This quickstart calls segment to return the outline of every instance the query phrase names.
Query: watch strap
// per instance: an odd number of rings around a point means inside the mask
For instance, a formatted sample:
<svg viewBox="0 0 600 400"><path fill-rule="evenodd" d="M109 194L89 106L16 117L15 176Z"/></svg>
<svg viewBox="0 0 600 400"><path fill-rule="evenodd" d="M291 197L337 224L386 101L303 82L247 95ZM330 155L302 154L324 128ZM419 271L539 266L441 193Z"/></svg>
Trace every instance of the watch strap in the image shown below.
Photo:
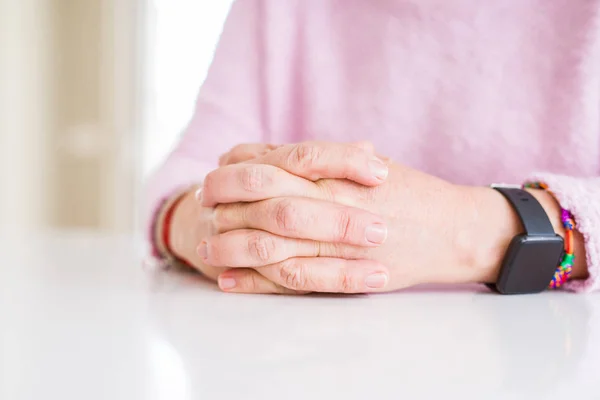
<svg viewBox="0 0 600 400"><path fill-rule="evenodd" d="M551 235L555 234L554 229L544 209L534 196L527 191L520 188L513 188L497 186L491 186L496 190L502 194L511 204L516 212L528 236Z"/></svg>

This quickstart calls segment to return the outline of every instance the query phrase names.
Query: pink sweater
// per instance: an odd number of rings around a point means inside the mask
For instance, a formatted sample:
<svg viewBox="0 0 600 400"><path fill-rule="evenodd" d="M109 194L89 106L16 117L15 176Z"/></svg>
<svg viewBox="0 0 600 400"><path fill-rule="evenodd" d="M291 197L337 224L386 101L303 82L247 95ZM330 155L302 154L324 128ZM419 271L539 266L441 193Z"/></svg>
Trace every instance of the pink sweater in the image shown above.
<svg viewBox="0 0 600 400"><path fill-rule="evenodd" d="M396 161L461 184L484 185L494 182L519 183L530 178L547 181L563 207L572 211L585 238L590 278L584 282L571 282L569 288L586 292L600 287L600 0L515 0L493 1L467 0L238 0L233 5L207 78L199 94L196 112L180 143L148 183L148 225L162 200L177 190L201 181L206 173L217 167L218 157L237 144L257 142L284 143L318 139L332 141L372 140L380 152Z"/></svg>

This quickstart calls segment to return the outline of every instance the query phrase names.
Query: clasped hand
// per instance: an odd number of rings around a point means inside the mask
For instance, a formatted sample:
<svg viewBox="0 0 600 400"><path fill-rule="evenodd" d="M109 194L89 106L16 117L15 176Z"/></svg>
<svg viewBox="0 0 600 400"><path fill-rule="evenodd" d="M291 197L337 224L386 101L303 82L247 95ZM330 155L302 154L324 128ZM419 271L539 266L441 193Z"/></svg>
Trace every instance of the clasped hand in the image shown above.
<svg viewBox="0 0 600 400"><path fill-rule="evenodd" d="M177 254L210 278L218 279L221 290L248 293L301 293L314 292L359 293L390 291L422 283L488 281L494 279L493 263L486 259L499 243L494 238L475 247L472 242L481 231L479 221L485 216L480 204L501 200L488 190L454 185L437 178L377 157L369 143L343 144L310 142L283 146L241 145L221 158L221 167L209 174L195 197L190 193L175 213L174 224L178 224L171 239Z"/></svg>

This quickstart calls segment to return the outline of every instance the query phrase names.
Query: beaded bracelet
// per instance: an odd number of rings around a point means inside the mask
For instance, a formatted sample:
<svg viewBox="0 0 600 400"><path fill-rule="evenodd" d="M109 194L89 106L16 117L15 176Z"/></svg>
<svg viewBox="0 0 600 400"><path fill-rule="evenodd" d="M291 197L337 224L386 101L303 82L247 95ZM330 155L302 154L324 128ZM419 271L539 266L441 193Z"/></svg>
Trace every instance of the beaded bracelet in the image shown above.
<svg viewBox="0 0 600 400"><path fill-rule="evenodd" d="M567 210L561 207L561 219L565 232L564 243L565 241L565 252L561 261L555 272L553 277L549 285L549 289L555 289L561 287L571 276L575 256L574 253L574 243L573 232L576 226L573 215ZM531 182L522 186L525 188L530 188L546 190L547 191L554 196L554 194L549 190L548 185L542 182Z"/></svg>

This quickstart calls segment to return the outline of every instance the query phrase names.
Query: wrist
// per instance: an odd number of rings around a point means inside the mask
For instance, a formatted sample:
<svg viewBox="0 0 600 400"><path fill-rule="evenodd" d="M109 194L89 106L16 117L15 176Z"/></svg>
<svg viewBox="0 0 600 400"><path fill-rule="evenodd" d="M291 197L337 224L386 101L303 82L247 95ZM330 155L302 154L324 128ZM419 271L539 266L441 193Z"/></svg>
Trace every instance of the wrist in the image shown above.
<svg viewBox="0 0 600 400"><path fill-rule="evenodd" d="M504 257L512 239L517 235L525 231L517 214L508 201L494 189L487 187L472 187L468 189L471 201L470 224L468 231L468 245L465 251L470 255L468 266L467 283L496 283Z"/></svg>
<svg viewBox="0 0 600 400"><path fill-rule="evenodd" d="M466 250L471 254L469 266L468 282L477 283L495 283L497 279L505 254L512 239L517 235L525 231L516 212L507 200L494 189L485 187L474 187L469 189L473 205L471 229L469 231L470 240ZM560 216L561 212L560 206L554 197L547 191L536 189L526 189L540 204L545 211L556 233L564 238L565 232ZM581 234L575 231L575 263L572 276L573 279L582 279L587 277L584 242Z"/></svg>
<svg viewBox="0 0 600 400"><path fill-rule="evenodd" d="M191 210L193 210L192 203L194 199L195 188L183 191L174 195L165 202L157 217L157 221L154 234L156 247L159 253L165 257L170 258L185 259L184 255L188 252L184 248L185 241L181 239L186 236L181 234L186 229L185 224L189 217Z"/></svg>
<svg viewBox="0 0 600 400"><path fill-rule="evenodd" d="M195 196L196 188L192 188L180 195L179 200L174 206L172 212L171 225L168 231L168 238L171 255L178 259L188 262L195 256L195 250L197 243L192 243L196 237L195 231L199 223L200 218L198 213L201 208Z"/></svg>
<svg viewBox="0 0 600 400"><path fill-rule="evenodd" d="M170 197L165 200L161 206L155 217L156 221L153 228L153 233L152 231L154 245L159 256L166 257L171 256L166 238L165 233L171 223L174 208L183 194L179 193L178 194Z"/></svg>

